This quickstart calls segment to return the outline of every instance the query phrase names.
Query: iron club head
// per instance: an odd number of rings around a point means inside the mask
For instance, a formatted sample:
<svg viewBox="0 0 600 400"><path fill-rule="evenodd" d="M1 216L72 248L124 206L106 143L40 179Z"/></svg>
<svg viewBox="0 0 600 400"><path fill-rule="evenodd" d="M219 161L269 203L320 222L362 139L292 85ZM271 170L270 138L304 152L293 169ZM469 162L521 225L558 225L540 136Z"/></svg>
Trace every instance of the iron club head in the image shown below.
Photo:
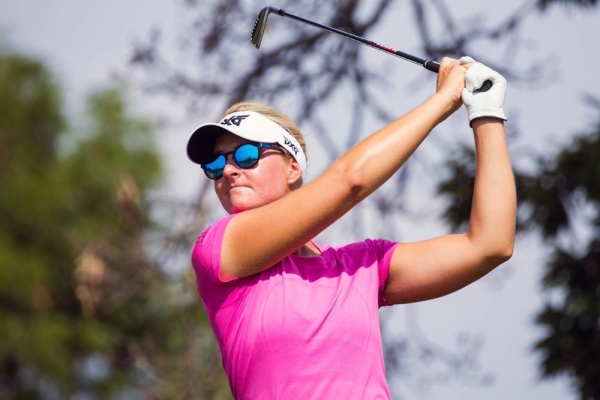
<svg viewBox="0 0 600 400"><path fill-rule="evenodd" d="M251 40L255 47L259 50L261 43L262 39L266 26L268 17L270 13L279 11L277 8L271 7L264 7L260 12L258 16L251 34Z"/></svg>

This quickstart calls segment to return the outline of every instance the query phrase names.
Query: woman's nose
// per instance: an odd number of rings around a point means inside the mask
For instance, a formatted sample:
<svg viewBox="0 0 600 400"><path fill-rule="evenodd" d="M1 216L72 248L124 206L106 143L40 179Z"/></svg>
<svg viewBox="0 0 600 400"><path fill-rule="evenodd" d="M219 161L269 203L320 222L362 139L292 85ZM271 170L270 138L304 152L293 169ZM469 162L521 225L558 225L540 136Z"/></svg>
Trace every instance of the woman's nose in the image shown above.
<svg viewBox="0 0 600 400"><path fill-rule="evenodd" d="M223 175L226 176L235 176L239 175L239 169L240 169L235 163L233 160L233 157L227 156L226 163L223 169Z"/></svg>

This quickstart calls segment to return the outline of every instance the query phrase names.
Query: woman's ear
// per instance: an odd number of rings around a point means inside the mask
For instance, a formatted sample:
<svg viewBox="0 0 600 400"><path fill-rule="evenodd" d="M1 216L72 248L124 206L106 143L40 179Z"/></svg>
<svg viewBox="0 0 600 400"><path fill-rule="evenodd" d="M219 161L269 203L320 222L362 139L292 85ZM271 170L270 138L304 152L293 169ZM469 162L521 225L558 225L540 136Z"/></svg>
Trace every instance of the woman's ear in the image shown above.
<svg viewBox="0 0 600 400"><path fill-rule="evenodd" d="M288 185L296 189L296 183L301 185L302 179L302 174L303 172L300 167L298 163L291 157L288 167L288 175L287 173L288 181Z"/></svg>

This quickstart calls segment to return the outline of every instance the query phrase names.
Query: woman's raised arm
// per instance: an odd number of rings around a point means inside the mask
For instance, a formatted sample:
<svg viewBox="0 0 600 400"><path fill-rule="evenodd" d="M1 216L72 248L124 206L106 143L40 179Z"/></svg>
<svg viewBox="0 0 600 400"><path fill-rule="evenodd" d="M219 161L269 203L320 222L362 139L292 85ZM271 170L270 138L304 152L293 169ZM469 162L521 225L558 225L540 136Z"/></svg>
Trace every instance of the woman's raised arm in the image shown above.
<svg viewBox="0 0 600 400"><path fill-rule="evenodd" d="M402 117L394 121L357 144L332 164L322 175L303 187L293 191L266 205L239 213L229 223L224 234L221 252L221 279L248 276L262 271L274 265L281 259L299 249L379 187L398 170L437 124L441 122L461 106L461 91L464 87L467 67L455 60L445 59L441 62L437 92L420 105ZM294 176L293 161L290 165L290 176Z"/></svg>
<svg viewBox="0 0 600 400"><path fill-rule="evenodd" d="M511 257L515 238L516 206L516 188L506 142L503 119L505 119L503 111L505 83L504 78L488 68L476 64L477 70L471 68L467 74L467 90L471 78L470 74L479 75L479 82L493 77L494 85L489 93L482 93L475 100L468 90L463 94L473 129L476 153L476 172L472 208L467 232L414 243L398 245L392 258L389 277L384 295L389 304L414 302L439 297L457 290L480 278ZM482 113L490 117L481 117Z"/></svg>

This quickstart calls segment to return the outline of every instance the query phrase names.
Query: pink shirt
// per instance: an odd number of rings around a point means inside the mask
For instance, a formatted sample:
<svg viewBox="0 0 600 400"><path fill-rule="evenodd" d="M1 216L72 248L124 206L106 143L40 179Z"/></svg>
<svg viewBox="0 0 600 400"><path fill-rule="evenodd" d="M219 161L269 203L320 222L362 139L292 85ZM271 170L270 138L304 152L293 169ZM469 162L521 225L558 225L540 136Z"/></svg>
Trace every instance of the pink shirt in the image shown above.
<svg viewBox="0 0 600 400"><path fill-rule="evenodd" d="M340 247L318 246L322 257L303 257L290 255L271 268L252 276L227 282L219 281L221 238L232 215L218 221L201 234L193 250L192 260L197 279L198 289L222 353L223 363L235 399L390 399L386 381L381 339L378 308L386 304L382 295L395 243L383 240L369 240Z"/></svg>

